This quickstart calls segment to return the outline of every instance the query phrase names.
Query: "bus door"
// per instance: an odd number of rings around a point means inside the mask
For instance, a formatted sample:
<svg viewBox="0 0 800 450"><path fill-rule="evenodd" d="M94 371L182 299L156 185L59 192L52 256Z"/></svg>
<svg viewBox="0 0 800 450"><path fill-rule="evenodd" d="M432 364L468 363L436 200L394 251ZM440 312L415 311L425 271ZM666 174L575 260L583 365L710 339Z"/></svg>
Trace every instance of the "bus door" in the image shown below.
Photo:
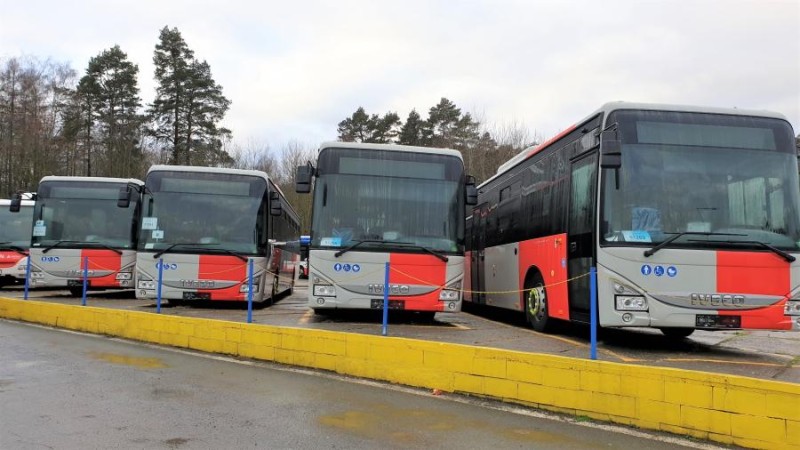
<svg viewBox="0 0 800 450"><path fill-rule="evenodd" d="M593 153L571 161L571 179L568 220L567 246L567 270L570 281L568 285L570 316L572 320L587 322L590 320L590 279L588 274L593 262L594 245L595 241L593 237L596 211L595 205L597 196L596 188L597 168L597 153Z"/></svg>
<svg viewBox="0 0 800 450"><path fill-rule="evenodd" d="M472 243L471 259L470 263L472 268L471 273L471 288L472 292L471 297L473 302L479 304L485 304L486 300L485 291L485 270L484 266L485 254L485 246L486 224L488 212L488 204L485 203L474 208L472 215L472 231L471 235Z"/></svg>

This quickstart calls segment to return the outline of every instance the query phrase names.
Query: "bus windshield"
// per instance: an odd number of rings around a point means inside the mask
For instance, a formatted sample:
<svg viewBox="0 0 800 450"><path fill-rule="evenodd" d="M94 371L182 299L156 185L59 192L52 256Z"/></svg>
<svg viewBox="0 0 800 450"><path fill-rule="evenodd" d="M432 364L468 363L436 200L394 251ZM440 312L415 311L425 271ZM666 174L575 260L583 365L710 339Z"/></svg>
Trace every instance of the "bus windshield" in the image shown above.
<svg viewBox="0 0 800 450"><path fill-rule="evenodd" d="M376 150L327 148L319 156L319 173L314 192L314 210L312 228L312 247L341 248L360 242L359 251L395 249L406 249L410 246L421 246L435 251L452 253L462 251L463 219L463 201L461 194L464 184L463 165L457 157L443 155Z"/></svg>
<svg viewBox="0 0 800 450"><path fill-rule="evenodd" d="M34 209L32 205L27 206L23 205L17 213L10 212L8 206L6 205L0 209L0 249L3 247L13 247L25 249L29 249L31 238L31 231L33 212Z"/></svg>
<svg viewBox="0 0 800 450"><path fill-rule="evenodd" d="M618 111L610 117L608 123L616 121L622 142L622 165L619 170L605 169L601 209L601 245L630 245L651 247L683 232L670 246L693 248L743 248L767 245L783 250L796 251L800 249L800 197L794 139L788 124L778 119L725 115L645 111Z"/></svg>
<svg viewBox="0 0 800 450"><path fill-rule="evenodd" d="M259 220L263 199L267 186L266 180L258 177L214 172L201 172L159 171L148 174L145 184L147 188L143 204L144 208L138 250L149 251L163 250L176 244L176 251L187 253L202 253L203 249L231 251L236 253L253 255L258 254L258 246L266 232L264 221Z"/></svg>
<svg viewBox="0 0 800 450"><path fill-rule="evenodd" d="M121 183L78 181L48 181L40 184L38 196L35 206L32 245L36 247L52 245L63 242L62 247L92 243L120 249L128 249L134 246L134 224L137 201L134 197L128 208L120 208L116 205L120 188L125 186Z"/></svg>

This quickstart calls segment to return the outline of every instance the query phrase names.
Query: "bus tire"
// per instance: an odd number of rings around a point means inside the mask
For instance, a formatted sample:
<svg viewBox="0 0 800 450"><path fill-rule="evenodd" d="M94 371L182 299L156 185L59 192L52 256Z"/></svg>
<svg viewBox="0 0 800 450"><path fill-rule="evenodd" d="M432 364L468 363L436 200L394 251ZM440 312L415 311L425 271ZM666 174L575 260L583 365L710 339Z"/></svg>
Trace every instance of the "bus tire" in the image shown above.
<svg viewBox="0 0 800 450"><path fill-rule="evenodd" d="M81 287L76 287L72 286L74 287L68 287L68 289L70 293L73 297L82 297L83 295L83 288Z"/></svg>
<svg viewBox="0 0 800 450"><path fill-rule="evenodd" d="M524 296L525 300L525 312L527 321L534 330L541 332L547 332L551 330L553 320L549 318L548 312L547 295L542 276L537 272L526 279Z"/></svg>
<svg viewBox="0 0 800 450"><path fill-rule="evenodd" d="M669 328L661 328L660 331L667 337L673 339L682 339L687 337L691 335L695 330L694 328L682 327L671 327Z"/></svg>

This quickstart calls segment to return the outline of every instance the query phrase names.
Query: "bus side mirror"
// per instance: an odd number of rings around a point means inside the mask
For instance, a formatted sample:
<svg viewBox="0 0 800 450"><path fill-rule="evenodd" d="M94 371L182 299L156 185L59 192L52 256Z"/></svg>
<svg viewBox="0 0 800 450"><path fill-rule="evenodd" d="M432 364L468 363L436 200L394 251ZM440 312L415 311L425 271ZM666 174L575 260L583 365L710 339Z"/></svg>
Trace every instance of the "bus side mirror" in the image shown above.
<svg viewBox="0 0 800 450"><path fill-rule="evenodd" d="M297 193L309 193L311 190L311 185L314 169L312 165L309 163L304 166L297 167L295 181L295 187Z"/></svg>
<svg viewBox="0 0 800 450"><path fill-rule="evenodd" d="M466 205L476 205L478 201L478 193L475 178L469 174L465 187L465 201Z"/></svg>
<svg viewBox="0 0 800 450"><path fill-rule="evenodd" d="M20 193L15 193L17 194L14 194L10 202L9 209L10 212L14 213L18 213L21 209L21 205L22 197Z"/></svg>
<svg viewBox="0 0 800 450"><path fill-rule="evenodd" d="M131 191L130 187L126 186L120 188L118 196L117 206L120 208L128 208L130 204L131 195Z"/></svg>
<svg viewBox="0 0 800 450"><path fill-rule="evenodd" d="M274 191L270 193L270 216L280 216L282 213L282 208L281 201L280 197L278 193Z"/></svg>
<svg viewBox="0 0 800 450"><path fill-rule="evenodd" d="M616 130L606 130L601 133L600 162L601 168L608 168L617 169L621 167L621 141L617 139Z"/></svg>

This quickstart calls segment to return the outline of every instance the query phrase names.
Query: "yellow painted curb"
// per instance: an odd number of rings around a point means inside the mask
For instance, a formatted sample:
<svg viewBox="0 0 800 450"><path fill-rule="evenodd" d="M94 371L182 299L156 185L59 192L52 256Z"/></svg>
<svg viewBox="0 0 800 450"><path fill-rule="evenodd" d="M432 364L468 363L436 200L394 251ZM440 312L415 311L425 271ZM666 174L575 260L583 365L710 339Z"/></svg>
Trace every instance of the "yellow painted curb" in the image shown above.
<svg viewBox="0 0 800 450"><path fill-rule="evenodd" d="M162 315L151 313L0 298L0 317L86 332L115 336L154 343L332 371L337 373L407 385L475 395L612 422L685 435L724 443L756 448L800 448L800 385L737 376L569 358L558 356L409 339Z"/></svg>

